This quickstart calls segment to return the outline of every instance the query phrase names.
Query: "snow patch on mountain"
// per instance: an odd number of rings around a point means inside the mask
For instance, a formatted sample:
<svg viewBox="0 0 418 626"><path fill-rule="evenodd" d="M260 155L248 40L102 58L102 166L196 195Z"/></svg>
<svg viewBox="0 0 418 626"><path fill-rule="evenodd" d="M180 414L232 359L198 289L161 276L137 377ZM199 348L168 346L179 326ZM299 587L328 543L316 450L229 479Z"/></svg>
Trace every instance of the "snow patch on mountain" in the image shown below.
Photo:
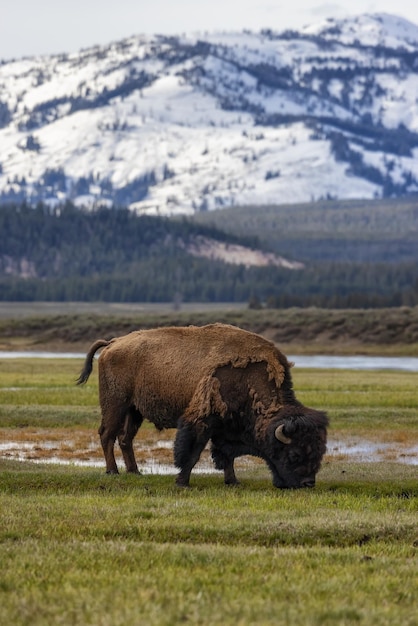
<svg viewBox="0 0 418 626"><path fill-rule="evenodd" d="M415 52L418 42L418 27L402 17L385 13L359 15L347 20L328 18L322 22L304 27L301 31L308 35L317 35L329 40L336 40L341 44L349 46L355 45L370 46L380 46L393 49L402 48Z"/></svg>
<svg viewBox="0 0 418 626"><path fill-rule="evenodd" d="M219 260L229 264L260 267L271 266L280 267L292 270L300 270L305 267L303 263L296 261L291 261L285 258L272 253L250 248L237 244L227 243L201 236L198 236L186 246L188 252L194 256L207 258L213 260Z"/></svg>
<svg viewBox="0 0 418 626"><path fill-rule="evenodd" d="M53 205L68 199L79 205L116 205L151 214L182 214L234 205L298 203L326 198L367 198L418 193L418 27L397 17L378 13L344 20L328 20L296 32L218 33L201 36L134 36L107 46L91 48L76 54L24 59L0 64L0 203L24 200L33 204L41 200Z"/></svg>

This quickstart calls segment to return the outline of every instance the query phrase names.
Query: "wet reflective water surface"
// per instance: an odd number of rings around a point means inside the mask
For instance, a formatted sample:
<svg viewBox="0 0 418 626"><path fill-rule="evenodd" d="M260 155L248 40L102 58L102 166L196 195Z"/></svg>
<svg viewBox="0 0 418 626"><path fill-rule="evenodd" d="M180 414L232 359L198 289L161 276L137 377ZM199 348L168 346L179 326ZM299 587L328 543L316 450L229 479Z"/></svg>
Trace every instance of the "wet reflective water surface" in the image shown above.
<svg viewBox="0 0 418 626"><path fill-rule="evenodd" d="M366 370L398 370L418 372L418 357L390 357L359 355L346 356L324 355L287 355L289 360L294 363L296 367L320 369L343 369ZM73 358L84 359L86 353L35 351L0 351L0 359L23 358Z"/></svg>
<svg viewBox="0 0 418 626"><path fill-rule="evenodd" d="M35 440L32 432L32 440L25 440L20 433L19 439L3 441L4 431L0 435L0 457L8 459L57 464L70 464L93 467L104 467L104 460L98 438L93 438L82 447L78 439L61 441L56 438L48 439L47 433ZM361 462L394 462L418 466L418 445L410 445L404 442L384 442L367 440L355 437L348 437L343 439L329 438L326 456L328 460L347 460ZM175 474L178 470L173 466L172 440L163 439L152 442L136 442L135 450L141 474ZM194 471L200 473L216 473L211 460L209 450L206 449ZM250 467L264 462L253 457L244 457L236 461L237 467ZM123 462L119 459L119 466L123 471Z"/></svg>

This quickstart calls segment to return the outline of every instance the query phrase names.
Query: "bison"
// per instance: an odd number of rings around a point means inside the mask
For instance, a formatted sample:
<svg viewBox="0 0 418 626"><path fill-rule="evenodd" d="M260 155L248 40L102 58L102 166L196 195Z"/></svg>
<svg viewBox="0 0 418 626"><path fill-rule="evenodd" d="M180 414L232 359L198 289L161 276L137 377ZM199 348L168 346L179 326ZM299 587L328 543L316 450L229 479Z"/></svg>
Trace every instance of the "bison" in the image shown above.
<svg viewBox="0 0 418 626"><path fill-rule="evenodd" d="M253 455L264 459L272 472L274 486L281 488L313 487L325 451L328 421L326 413L305 407L295 399L288 360L272 343L259 335L234 326L217 323L204 326L170 327L142 330L109 340L99 339L90 348L77 384L84 384L91 374L95 352L103 347L99 360L99 394L102 416L99 433L106 463L106 473L118 473L113 447L117 438L122 452L127 471L138 473L133 447L133 440L143 420L150 420L158 429L177 428L174 446L174 462L179 471L175 482L180 486L188 486L191 472L207 443L211 439L211 453L216 468L224 471L225 484L237 484L233 459L242 455Z"/></svg>

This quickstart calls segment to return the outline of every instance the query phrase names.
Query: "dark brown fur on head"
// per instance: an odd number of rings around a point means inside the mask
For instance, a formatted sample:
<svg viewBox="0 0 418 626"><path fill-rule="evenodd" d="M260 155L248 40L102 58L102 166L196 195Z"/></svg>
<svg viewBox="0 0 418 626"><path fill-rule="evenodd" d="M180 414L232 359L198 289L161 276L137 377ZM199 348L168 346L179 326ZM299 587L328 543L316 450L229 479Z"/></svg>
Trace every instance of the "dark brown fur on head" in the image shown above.
<svg viewBox="0 0 418 626"><path fill-rule="evenodd" d="M248 423L240 425L238 421L228 420L219 425L212 438L212 457L217 468L224 469L231 466L234 458L249 454L263 458L267 463L273 475L273 482L276 487L285 488L311 487L315 485L315 477L320 468L322 458L326 450L326 446L328 419L325 413L308 408L297 402L295 404L282 407L272 416L261 416L256 420L257 436L250 429ZM281 424L283 426L282 433L285 443L277 438L276 431Z"/></svg>
<svg viewBox="0 0 418 626"><path fill-rule="evenodd" d="M281 487L313 486L315 482L315 477L320 468L321 462L326 449L328 418L325 413L298 404L283 407L270 427L266 444L274 465L273 476L275 485ZM282 434L288 439L289 443L283 443L277 440L276 431L279 424L283 424Z"/></svg>

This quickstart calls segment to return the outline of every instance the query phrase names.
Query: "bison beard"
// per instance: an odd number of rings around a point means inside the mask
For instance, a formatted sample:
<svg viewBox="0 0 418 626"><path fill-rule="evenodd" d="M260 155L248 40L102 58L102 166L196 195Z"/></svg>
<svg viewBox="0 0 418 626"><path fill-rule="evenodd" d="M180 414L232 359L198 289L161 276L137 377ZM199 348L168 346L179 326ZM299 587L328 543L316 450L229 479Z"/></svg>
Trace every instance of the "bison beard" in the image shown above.
<svg viewBox="0 0 418 626"><path fill-rule="evenodd" d="M92 370L94 353L103 347L99 362L99 390L102 420L99 432L108 473L118 473L114 455L114 445L117 438L122 451L127 472L138 472L133 447L133 440L143 420L148 419L158 428L178 428L173 451L175 464L180 470L176 480L178 486L188 486L191 472L207 443L211 439L213 460L217 469L223 470L225 484L237 484L233 461L239 456L248 454L264 458L272 473L274 485L281 488L313 486L326 447L327 419L325 413L304 407L294 396L288 360L272 343L258 335L229 325L213 324L201 327L174 327L140 331L108 341L99 339L90 348L77 384L86 382Z"/></svg>

